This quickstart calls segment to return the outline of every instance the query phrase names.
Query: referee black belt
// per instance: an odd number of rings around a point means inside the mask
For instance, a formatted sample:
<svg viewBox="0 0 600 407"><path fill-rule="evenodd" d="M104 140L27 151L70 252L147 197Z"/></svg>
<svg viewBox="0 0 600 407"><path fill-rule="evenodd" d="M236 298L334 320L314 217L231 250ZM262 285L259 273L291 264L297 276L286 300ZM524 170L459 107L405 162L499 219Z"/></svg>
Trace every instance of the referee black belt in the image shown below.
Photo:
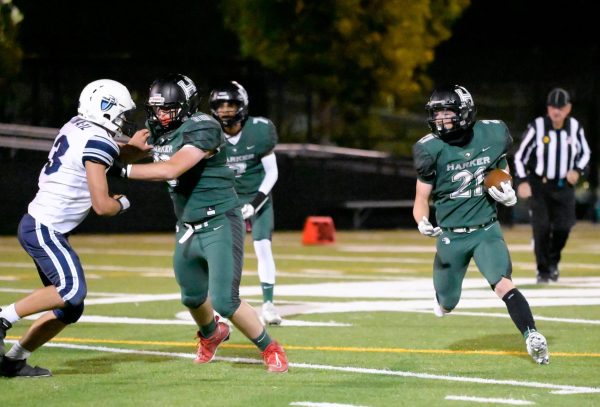
<svg viewBox="0 0 600 407"><path fill-rule="evenodd" d="M479 229L484 228L490 225L496 221L497 219L498 218L494 217L487 222L483 224L465 227L449 228L442 228L442 230L446 231L450 231L456 233L471 233Z"/></svg>

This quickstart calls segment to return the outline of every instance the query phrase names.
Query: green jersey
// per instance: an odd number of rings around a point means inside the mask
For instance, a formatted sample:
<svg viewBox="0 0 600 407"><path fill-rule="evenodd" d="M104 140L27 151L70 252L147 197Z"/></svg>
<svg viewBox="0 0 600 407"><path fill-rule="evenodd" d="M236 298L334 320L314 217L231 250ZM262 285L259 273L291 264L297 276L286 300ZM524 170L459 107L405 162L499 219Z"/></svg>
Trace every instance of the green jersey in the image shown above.
<svg viewBox="0 0 600 407"><path fill-rule="evenodd" d="M413 157L419 180L433 186L432 195L438 225L444 228L466 227L484 224L496 216L496 202L484 191L483 180L486 172L494 168L507 168L506 154L512 142L507 126L500 120L482 120L476 122L473 128L473 137L466 146L454 146L446 143L432 134L423 137L413 147Z"/></svg>
<svg viewBox="0 0 600 407"><path fill-rule="evenodd" d="M261 117L248 117L248 118L241 131L240 137L237 143L233 144L228 140L226 144L227 156L227 165L235 172L235 188L238 194L243 195L255 195L258 191L260 185L265 175L265 171L262 164L261 159L273 151L277 143L277 134L274 124L268 119Z"/></svg>
<svg viewBox="0 0 600 407"><path fill-rule="evenodd" d="M234 174L226 164L226 157L224 137L219 123L209 115L199 112L193 115L175 130L162 134L150 125L151 136L147 143L153 144L152 154L154 161L167 161L178 151L186 145L190 145L211 153L210 156L202 160L175 180L168 181L169 190L174 206L175 214L179 221L189 223L197 222L206 218L222 214L238 205L238 199L234 189Z"/></svg>

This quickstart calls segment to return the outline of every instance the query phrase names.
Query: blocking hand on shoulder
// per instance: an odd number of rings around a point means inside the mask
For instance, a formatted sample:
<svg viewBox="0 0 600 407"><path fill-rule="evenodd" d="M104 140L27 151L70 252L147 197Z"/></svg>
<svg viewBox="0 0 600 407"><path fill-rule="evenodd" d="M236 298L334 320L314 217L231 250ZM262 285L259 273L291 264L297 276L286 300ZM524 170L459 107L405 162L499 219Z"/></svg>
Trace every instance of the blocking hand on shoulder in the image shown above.
<svg viewBox="0 0 600 407"><path fill-rule="evenodd" d="M135 132L135 133L128 142L127 145L135 147L142 151L148 151L152 149L152 145L147 144L147 141L150 135L149 129L142 129Z"/></svg>

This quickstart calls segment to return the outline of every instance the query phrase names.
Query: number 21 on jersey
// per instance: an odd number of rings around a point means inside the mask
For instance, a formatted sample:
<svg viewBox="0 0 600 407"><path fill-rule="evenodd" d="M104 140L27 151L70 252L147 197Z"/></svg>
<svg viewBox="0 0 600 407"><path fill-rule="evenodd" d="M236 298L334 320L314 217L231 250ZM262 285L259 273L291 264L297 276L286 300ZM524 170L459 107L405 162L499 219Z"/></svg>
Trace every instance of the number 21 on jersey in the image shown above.
<svg viewBox="0 0 600 407"><path fill-rule="evenodd" d="M450 199L469 198L472 196L481 196L483 193L483 185L485 167L479 167L474 173L465 169L453 174L452 179L453 182L460 182L460 186L455 191L450 194ZM474 178L476 180L476 184L475 188L467 189Z"/></svg>

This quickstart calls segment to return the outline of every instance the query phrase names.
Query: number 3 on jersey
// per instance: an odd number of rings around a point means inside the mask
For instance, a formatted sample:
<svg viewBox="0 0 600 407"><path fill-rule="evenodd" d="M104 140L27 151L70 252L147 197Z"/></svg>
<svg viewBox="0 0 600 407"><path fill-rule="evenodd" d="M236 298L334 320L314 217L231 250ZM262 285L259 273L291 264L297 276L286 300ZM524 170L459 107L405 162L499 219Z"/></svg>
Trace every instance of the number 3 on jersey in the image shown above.
<svg viewBox="0 0 600 407"><path fill-rule="evenodd" d="M69 147L69 144L66 135L61 135L55 142L49 155L49 159L47 163L44 168L44 173L48 175L57 172L60 167L62 163L60 159L66 152Z"/></svg>

